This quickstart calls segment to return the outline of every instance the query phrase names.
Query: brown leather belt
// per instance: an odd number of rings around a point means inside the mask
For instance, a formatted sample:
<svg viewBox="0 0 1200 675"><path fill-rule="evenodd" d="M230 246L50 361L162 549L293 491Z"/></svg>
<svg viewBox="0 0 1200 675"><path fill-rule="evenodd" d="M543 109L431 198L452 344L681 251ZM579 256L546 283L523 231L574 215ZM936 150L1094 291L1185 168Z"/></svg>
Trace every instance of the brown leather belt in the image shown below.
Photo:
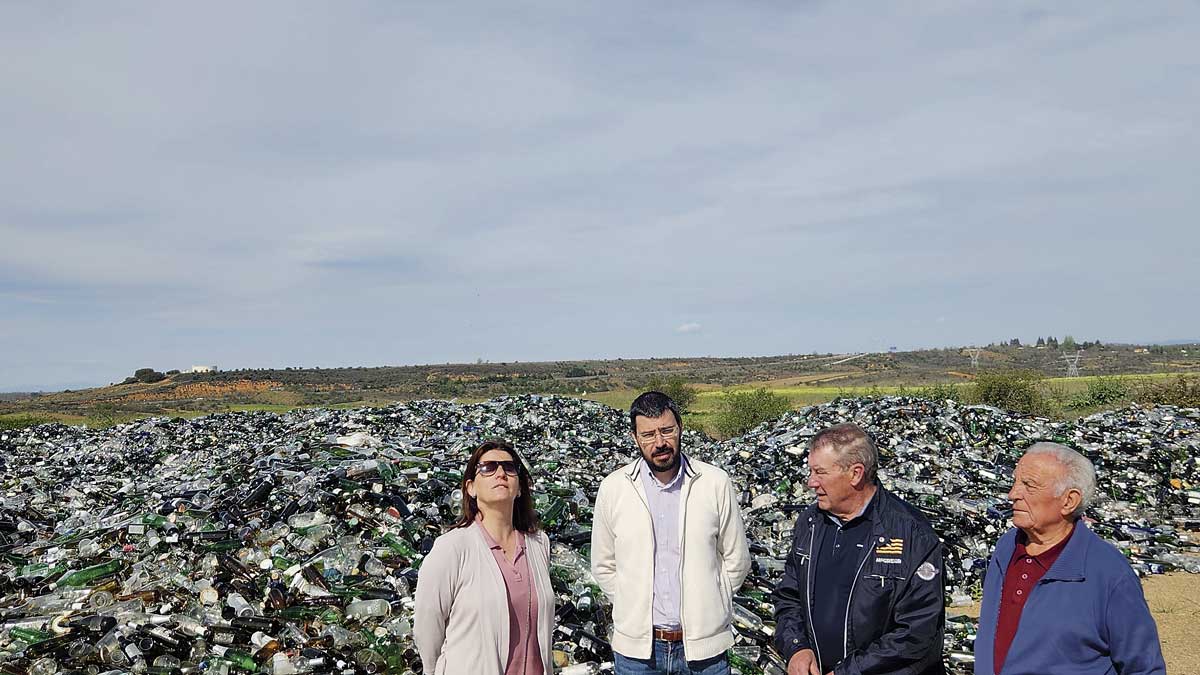
<svg viewBox="0 0 1200 675"><path fill-rule="evenodd" d="M673 642L677 642L682 640L683 636L682 630L666 630L658 628L654 628L654 638L658 640Z"/></svg>

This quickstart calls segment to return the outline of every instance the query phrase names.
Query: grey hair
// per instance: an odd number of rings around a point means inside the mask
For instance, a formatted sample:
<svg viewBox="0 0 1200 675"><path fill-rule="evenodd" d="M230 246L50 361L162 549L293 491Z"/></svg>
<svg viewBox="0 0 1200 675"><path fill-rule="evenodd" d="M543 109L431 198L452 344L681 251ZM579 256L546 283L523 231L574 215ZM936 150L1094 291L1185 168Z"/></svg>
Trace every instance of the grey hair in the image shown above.
<svg viewBox="0 0 1200 675"><path fill-rule="evenodd" d="M864 465L864 477L867 482L873 482L877 474L879 461L877 448L868 433L856 424L844 423L824 429L812 437L809 443L809 452L820 446L827 446L833 450L839 467L848 468L857 462Z"/></svg>
<svg viewBox="0 0 1200 675"><path fill-rule="evenodd" d="M1057 460L1063 468L1054 483L1056 495L1061 495L1072 489L1079 490L1081 497L1080 504L1072 514L1074 519L1079 519L1095 500L1096 488L1096 473L1093 463L1080 453L1062 444L1050 442L1037 442L1028 449L1025 455L1048 455Z"/></svg>

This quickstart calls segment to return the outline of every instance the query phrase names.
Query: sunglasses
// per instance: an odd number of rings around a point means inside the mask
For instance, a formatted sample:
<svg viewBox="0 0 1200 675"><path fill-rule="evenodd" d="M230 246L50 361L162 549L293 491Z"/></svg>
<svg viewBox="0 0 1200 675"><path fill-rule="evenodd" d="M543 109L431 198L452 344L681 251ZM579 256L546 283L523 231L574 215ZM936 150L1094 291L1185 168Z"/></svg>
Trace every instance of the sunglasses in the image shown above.
<svg viewBox="0 0 1200 675"><path fill-rule="evenodd" d="M508 476L518 475L518 465L516 461L509 460L499 461L490 460L478 462L476 475L490 476L496 473L497 469L502 468Z"/></svg>

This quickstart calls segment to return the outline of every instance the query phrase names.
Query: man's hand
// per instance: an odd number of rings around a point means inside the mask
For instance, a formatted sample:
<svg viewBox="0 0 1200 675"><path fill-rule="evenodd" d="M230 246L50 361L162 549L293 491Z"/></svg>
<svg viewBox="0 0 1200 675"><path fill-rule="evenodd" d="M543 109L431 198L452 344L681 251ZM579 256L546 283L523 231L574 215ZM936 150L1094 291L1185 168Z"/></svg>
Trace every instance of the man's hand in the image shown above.
<svg viewBox="0 0 1200 675"><path fill-rule="evenodd" d="M788 675L821 675L814 650L810 649L802 649L794 654L788 662Z"/></svg>

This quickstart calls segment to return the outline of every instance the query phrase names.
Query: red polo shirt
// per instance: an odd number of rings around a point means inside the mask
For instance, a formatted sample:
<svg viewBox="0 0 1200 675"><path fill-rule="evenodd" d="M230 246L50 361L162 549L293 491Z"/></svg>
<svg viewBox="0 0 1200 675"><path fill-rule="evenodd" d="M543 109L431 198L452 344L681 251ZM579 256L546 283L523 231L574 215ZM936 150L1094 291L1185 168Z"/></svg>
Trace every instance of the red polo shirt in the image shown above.
<svg viewBox="0 0 1200 675"><path fill-rule="evenodd" d="M1075 528L1073 527L1067 536L1053 547L1036 556L1029 555L1026 547L1028 539L1024 532L1018 532L1015 550L1007 568L1003 584L994 644L994 668L996 675L1000 674L1003 664L1016 633L1024 606L1032 590L1057 559L1071 538Z"/></svg>

